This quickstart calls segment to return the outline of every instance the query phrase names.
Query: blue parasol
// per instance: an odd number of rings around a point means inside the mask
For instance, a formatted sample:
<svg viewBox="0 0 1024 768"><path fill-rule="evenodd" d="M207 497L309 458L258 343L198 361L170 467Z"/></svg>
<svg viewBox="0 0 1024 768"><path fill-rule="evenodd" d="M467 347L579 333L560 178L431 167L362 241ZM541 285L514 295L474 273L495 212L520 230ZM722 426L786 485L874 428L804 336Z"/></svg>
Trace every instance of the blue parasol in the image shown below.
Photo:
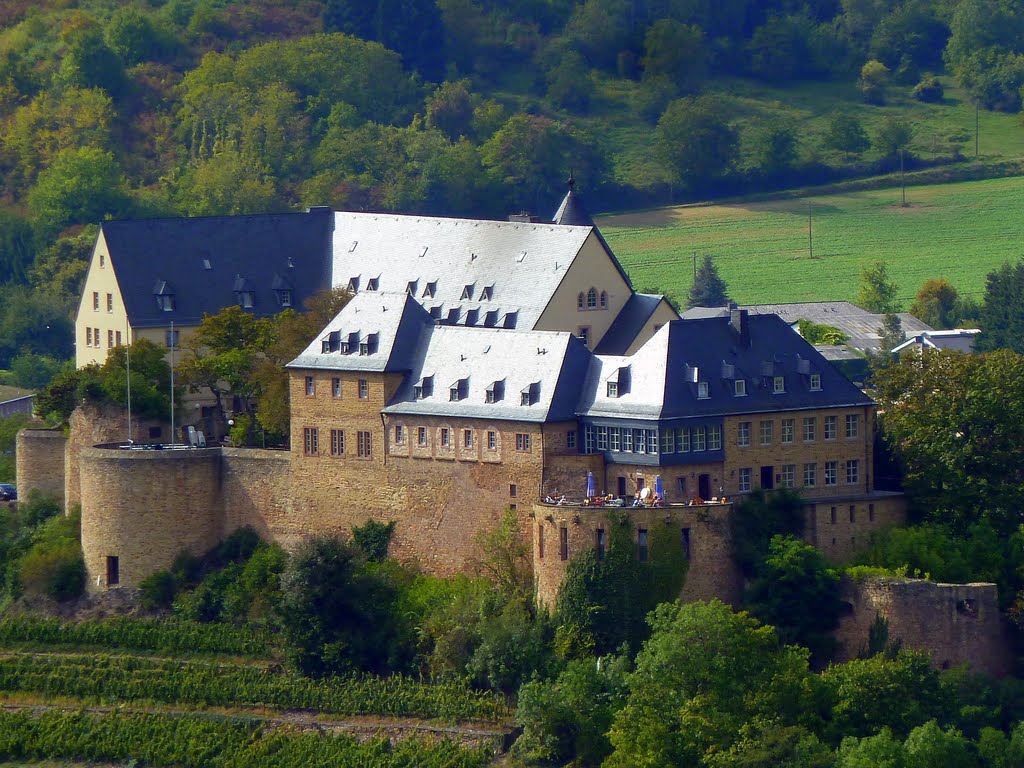
<svg viewBox="0 0 1024 768"><path fill-rule="evenodd" d="M596 496L595 485L594 479L592 471L588 470L587 477L587 485L586 494L587 498L593 498Z"/></svg>
<svg viewBox="0 0 1024 768"><path fill-rule="evenodd" d="M664 494L662 480L660 475L657 475L655 481L655 495L663 499L664 499Z"/></svg>

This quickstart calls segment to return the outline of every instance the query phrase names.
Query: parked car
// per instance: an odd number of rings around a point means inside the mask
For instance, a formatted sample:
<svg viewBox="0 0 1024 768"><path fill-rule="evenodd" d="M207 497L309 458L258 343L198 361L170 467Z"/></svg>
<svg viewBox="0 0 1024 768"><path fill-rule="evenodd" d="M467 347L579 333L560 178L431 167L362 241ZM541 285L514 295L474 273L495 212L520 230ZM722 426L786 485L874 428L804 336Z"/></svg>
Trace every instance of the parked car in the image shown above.
<svg viewBox="0 0 1024 768"><path fill-rule="evenodd" d="M15 485L6 483L0 483L0 501L8 501L17 500L17 491Z"/></svg>

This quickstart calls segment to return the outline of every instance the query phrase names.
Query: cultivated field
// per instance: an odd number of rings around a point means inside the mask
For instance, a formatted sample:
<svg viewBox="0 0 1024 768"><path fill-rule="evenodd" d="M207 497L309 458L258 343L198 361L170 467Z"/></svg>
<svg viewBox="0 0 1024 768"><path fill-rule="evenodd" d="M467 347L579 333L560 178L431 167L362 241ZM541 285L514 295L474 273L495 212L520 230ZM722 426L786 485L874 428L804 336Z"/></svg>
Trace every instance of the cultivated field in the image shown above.
<svg viewBox="0 0 1024 768"><path fill-rule="evenodd" d="M638 289L663 291L684 301L693 279L693 254L711 253L735 300L743 304L854 299L862 266L879 258L887 262L906 308L920 285L930 277L946 277L963 293L981 300L986 274L1001 263L1024 257L1024 177L907 188L908 208L900 207L900 188L893 188L777 201L669 208L598 218L598 225ZM812 219L813 257L808 240L808 206Z"/></svg>

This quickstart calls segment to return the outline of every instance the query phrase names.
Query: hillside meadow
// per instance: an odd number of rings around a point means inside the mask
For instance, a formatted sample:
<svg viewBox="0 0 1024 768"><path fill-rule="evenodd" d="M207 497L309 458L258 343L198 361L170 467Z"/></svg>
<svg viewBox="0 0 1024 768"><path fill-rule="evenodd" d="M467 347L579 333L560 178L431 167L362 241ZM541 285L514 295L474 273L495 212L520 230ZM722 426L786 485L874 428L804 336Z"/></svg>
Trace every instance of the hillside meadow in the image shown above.
<svg viewBox="0 0 1024 768"><path fill-rule="evenodd" d="M760 202L737 202L703 206L681 206L598 218L598 225L638 289L662 291L684 300L693 280L693 254L711 253L734 299L741 303L771 303L854 299L862 266L880 259L887 262L903 305L908 308L919 286L930 277L946 277L964 294L981 300L987 273L1006 261L1012 261L1024 256L1023 177L1008 178L907 188L907 207L902 207L899 187ZM808 235L808 209L814 238L812 256Z"/></svg>

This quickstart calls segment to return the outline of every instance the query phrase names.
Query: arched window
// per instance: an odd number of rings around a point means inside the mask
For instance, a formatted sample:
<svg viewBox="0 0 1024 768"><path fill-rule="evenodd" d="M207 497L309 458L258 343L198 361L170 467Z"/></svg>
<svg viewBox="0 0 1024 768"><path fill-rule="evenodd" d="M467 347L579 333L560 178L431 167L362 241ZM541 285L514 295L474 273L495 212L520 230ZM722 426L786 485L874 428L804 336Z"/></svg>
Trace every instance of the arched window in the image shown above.
<svg viewBox="0 0 1024 768"><path fill-rule="evenodd" d="M604 290L600 294L600 307L603 309L607 307L607 294Z"/></svg>
<svg viewBox="0 0 1024 768"><path fill-rule="evenodd" d="M583 292L578 293L578 310L583 310L585 307L585 297Z"/></svg>
<svg viewBox="0 0 1024 768"><path fill-rule="evenodd" d="M593 287L588 290L587 295L587 309L593 309L597 307L597 291Z"/></svg>

